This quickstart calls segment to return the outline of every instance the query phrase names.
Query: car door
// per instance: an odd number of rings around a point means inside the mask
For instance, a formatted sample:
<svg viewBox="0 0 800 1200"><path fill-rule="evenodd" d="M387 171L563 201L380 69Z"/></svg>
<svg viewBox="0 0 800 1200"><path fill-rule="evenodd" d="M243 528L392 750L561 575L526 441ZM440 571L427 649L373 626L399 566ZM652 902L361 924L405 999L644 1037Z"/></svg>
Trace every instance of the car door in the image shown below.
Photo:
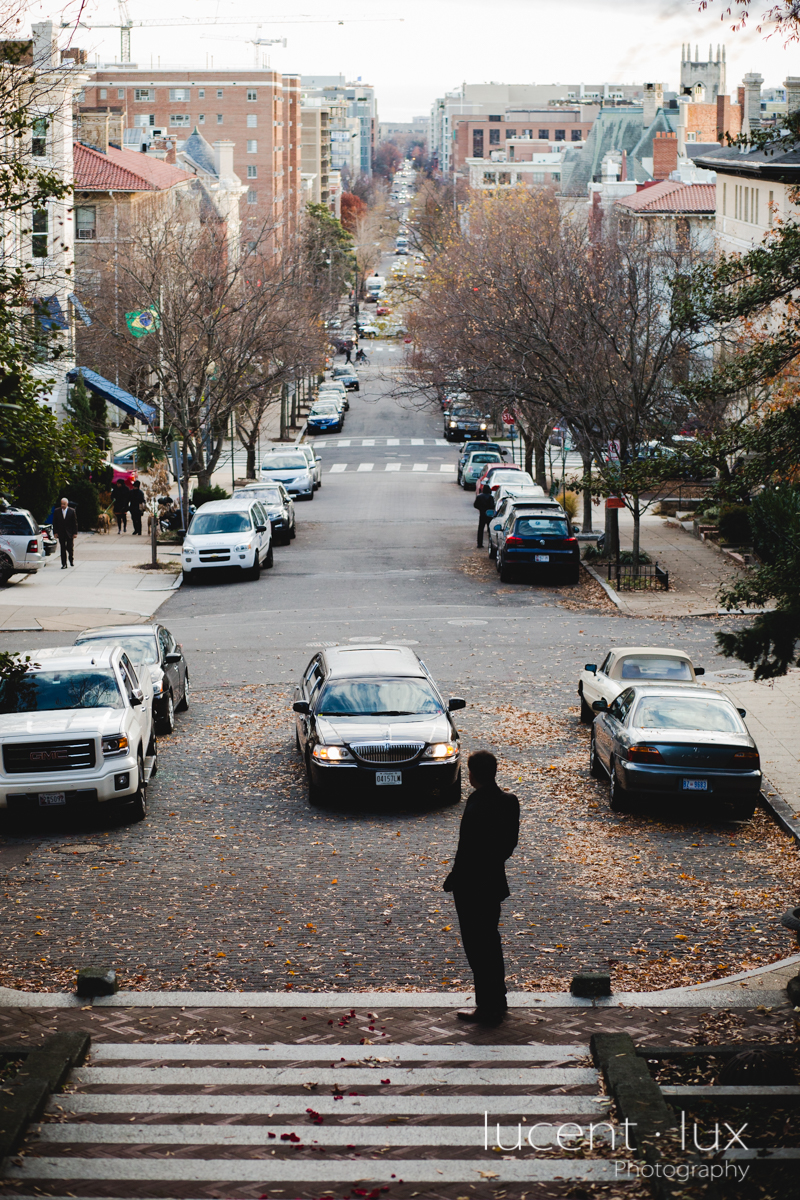
<svg viewBox="0 0 800 1200"><path fill-rule="evenodd" d="M298 698L307 702L311 710L324 677L319 656L315 656L308 665L300 685L300 694ZM296 714L296 727L298 740L302 751L305 756L314 722L313 715L310 711L308 714Z"/></svg>
<svg viewBox="0 0 800 1200"><path fill-rule="evenodd" d="M268 516L259 501L254 501L252 507L252 517L255 525L259 559L262 563L267 555L271 528L271 524ZM260 527L261 532L257 532Z"/></svg>
<svg viewBox="0 0 800 1200"><path fill-rule="evenodd" d="M125 694L132 711L135 725L139 731L143 754L148 754L150 737L152 726L152 688L144 686L144 678L140 681L132 664L126 653L122 653L120 660L119 669ZM139 704L134 701L134 690L138 690L144 693L144 702Z"/></svg>
<svg viewBox="0 0 800 1200"><path fill-rule="evenodd" d="M605 699L609 706L619 693L620 688L610 677L610 673L613 668L615 657L613 653L609 653L596 674L594 684L596 694L591 698L596 699Z"/></svg>

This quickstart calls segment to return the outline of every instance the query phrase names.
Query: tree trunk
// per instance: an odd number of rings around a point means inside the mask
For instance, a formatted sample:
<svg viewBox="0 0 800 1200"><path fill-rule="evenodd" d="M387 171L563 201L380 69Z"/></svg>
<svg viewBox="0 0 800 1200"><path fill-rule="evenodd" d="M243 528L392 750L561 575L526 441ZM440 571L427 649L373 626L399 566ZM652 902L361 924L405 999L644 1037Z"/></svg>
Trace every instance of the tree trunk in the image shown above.
<svg viewBox="0 0 800 1200"><path fill-rule="evenodd" d="M633 498L632 510L633 522L633 531L632 554L634 574L638 573L640 549L640 531L641 513L638 493Z"/></svg>
<svg viewBox="0 0 800 1200"><path fill-rule="evenodd" d="M256 448L254 444L246 444L246 478L255 480L257 478L256 473Z"/></svg>
<svg viewBox="0 0 800 1200"><path fill-rule="evenodd" d="M524 443L524 470L533 476L533 460L534 448L532 439L528 436L525 436ZM520 427L521 435L522 432Z"/></svg>
<svg viewBox="0 0 800 1200"><path fill-rule="evenodd" d="M583 491L583 510L582 533L592 532L592 497L591 492L588 488ZM587 483L591 482L592 466L592 457L590 453L588 456L583 458L583 468L584 478Z"/></svg>
<svg viewBox="0 0 800 1200"><path fill-rule="evenodd" d="M615 561L619 553L619 536L618 513L619 510L606 507L605 514L605 531L604 556L611 561Z"/></svg>
<svg viewBox="0 0 800 1200"><path fill-rule="evenodd" d="M182 506L183 528L188 528L189 501L189 451L188 440L184 437L182 443L182 487L183 491L182 500Z"/></svg>
<svg viewBox="0 0 800 1200"><path fill-rule="evenodd" d="M533 437L535 452L535 482L547 492L546 457L546 453L547 439L541 436L539 430L534 430Z"/></svg>

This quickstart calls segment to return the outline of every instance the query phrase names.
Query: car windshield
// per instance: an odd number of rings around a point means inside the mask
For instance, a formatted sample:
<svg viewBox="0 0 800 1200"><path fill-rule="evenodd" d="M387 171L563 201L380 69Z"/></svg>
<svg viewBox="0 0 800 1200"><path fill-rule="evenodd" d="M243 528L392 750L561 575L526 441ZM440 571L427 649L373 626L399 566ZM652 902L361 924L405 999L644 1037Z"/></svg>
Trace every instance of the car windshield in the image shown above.
<svg viewBox="0 0 800 1200"><path fill-rule="evenodd" d="M480 454L481 453L471 455L469 461L470 466L500 461L500 455L493 453L488 453Z"/></svg>
<svg viewBox="0 0 800 1200"><path fill-rule="evenodd" d="M637 679L692 681L693 677L689 662L680 658L649 656L631 656L623 660L619 677L626 680Z"/></svg>
<svg viewBox="0 0 800 1200"><path fill-rule="evenodd" d="M323 716L357 716L434 715L442 712L442 705L427 680L416 678L401 679L337 680L330 682L323 691L317 713Z"/></svg>
<svg viewBox="0 0 800 1200"><path fill-rule="evenodd" d="M307 461L304 455L296 454L276 454L264 459L262 466L262 470L268 471L275 470L306 469Z"/></svg>
<svg viewBox="0 0 800 1200"><path fill-rule="evenodd" d="M188 533L193 536L215 534L229 534L249 531L252 527L249 513L243 512L230 512L226 511L205 513L198 511L192 519L189 528Z"/></svg>
<svg viewBox="0 0 800 1200"><path fill-rule="evenodd" d="M141 634L119 635L108 634L101 637L78 639L75 645L119 645L137 662L147 664L157 663L159 659L158 643L154 634Z"/></svg>
<svg viewBox="0 0 800 1200"><path fill-rule="evenodd" d="M315 405L310 411L310 415L337 415L338 410L334 404L330 403Z"/></svg>
<svg viewBox="0 0 800 1200"><path fill-rule="evenodd" d="M95 670L76 669L72 670L59 670L16 672L0 681L0 715L85 708L123 708L123 699L114 673L111 669Z"/></svg>
<svg viewBox="0 0 800 1200"><path fill-rule="evenodd" d="M233 498L255 498L269 505L279 505L283 503L282 497L280 491L276 488L263 487L265 488L251 488L236 490L233 494Z"/></svg>
<svg viewBox="0 0 800 1200"><path fill-rule="evenodd" d="M552 536L563 537L568 537L568 530L566 522L557 518L545 517L525 517L517 521L515 532L519 537L536 537L545 534Z"/></svg>
<svg viewBox="0 0 800 1200"><path fill-rule="evenodd" d="M702 731L724 733L744 733L745 729L734 707L724 700L677 697L645 697L641 699L635 712L632 724L640 728L671 729L686 731Z"/></svg>

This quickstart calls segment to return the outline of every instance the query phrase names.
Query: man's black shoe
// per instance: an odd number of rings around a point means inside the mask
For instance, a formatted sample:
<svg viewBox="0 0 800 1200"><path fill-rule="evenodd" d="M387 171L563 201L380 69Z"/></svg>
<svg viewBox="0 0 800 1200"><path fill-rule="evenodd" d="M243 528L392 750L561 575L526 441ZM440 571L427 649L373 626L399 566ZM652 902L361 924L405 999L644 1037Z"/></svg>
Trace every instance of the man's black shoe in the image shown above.
<svg viewBox="0 0 800 1200"><path fill-rule="evenodd" d="M459 1010L456 1015L462 1022L477 1024L485 1026L496 1026L500 1024L506 1016L507 1008L495 1010L476 1008L475 1010L469 1011Z"/></svg>

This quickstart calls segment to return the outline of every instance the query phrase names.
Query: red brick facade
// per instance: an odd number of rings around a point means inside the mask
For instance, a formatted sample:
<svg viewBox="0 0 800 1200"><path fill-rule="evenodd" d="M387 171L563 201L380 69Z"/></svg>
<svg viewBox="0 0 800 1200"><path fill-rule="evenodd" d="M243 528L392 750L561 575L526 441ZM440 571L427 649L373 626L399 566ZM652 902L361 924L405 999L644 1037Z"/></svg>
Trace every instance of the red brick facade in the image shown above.
<svg viewBox="0 0 800 1200"><path fill-rule="evenodd" d="M545 154L551 145L561 147L584 142L593 125L594 120L580 121L580 110L554 109L549 111L508 113L495 120L489 116L454 116L455 142L452 168L457 171L462 168L467 158L491 158L491 151L506 150L506 139L527 137L540 144L536 152Z"/></svg>

